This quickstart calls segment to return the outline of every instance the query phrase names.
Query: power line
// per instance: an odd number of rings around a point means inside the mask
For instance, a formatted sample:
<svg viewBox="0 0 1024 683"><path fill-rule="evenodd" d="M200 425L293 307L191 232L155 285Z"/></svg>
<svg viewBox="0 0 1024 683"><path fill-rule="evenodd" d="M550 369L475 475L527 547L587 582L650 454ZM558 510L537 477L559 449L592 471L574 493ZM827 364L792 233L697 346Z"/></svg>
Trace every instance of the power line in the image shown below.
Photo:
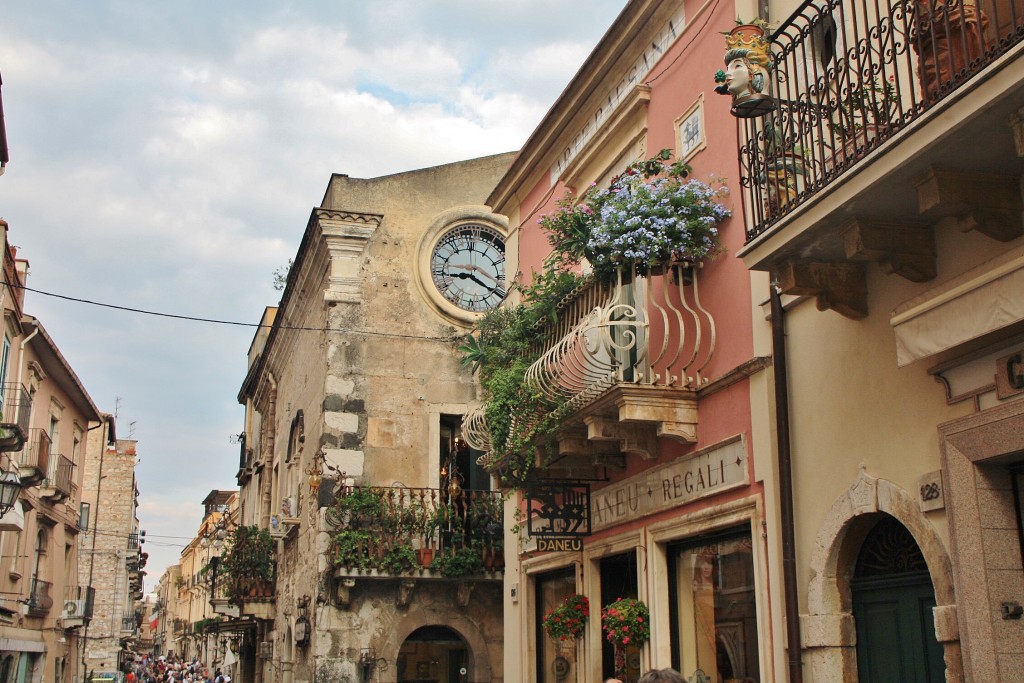
<svg viewBox="0 0 1024 683"><path fill-rule="evenodd" d="M3 280L2 283L8 286L39 294L72 302L113 309L128 312L195 322L255 328L271 328L276 327L280 329L300 331L333 332L346 332L354 334L395 338L451 342L460 339L466 335L458 335L451 337L443 337L360 330L325 327L314 327L296 326L284 324L269 324L251 323L193 316L154 311L90 300L36 289Z"/></svg>

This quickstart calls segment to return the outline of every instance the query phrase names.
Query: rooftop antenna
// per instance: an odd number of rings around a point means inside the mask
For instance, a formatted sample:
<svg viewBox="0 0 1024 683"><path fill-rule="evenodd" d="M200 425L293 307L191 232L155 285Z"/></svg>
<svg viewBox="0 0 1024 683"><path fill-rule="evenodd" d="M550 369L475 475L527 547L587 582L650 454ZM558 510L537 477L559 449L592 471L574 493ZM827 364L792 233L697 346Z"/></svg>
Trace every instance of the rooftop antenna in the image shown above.
<svg viewBox="0 0 1024 683"><path fill-rule="evenodd" d="M130 441L134 438L134 434L136 422L137 421L133 420L129 422L129 433L128 437Z"/></svg>

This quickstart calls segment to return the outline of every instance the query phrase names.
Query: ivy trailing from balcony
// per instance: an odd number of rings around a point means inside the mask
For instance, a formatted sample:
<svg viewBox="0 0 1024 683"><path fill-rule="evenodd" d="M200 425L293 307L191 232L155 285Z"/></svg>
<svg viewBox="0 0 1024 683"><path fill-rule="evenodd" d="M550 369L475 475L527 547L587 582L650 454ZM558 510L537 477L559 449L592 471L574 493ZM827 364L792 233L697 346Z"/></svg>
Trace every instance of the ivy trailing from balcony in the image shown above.
<svg viewBox="0 0 1024 683"><path fill-rule="evenodd" d="M486 398L485 414L493 447L489 468L511 486L525 485L535 464L538 444L554 445L553 435L566 415L567 407L564 402L552 401L526 380L526 371L540 354L539 336L543 323L557 319L559 305L587 280L567 269L560 256L556 254L545 263L544 271L535 274L530 286L517 285L522 303L490 310L478 323L476 336L468 336L459 350L463 353L463 363L479 370L479 379Z"/></svg>
<svg viewBox="0 0 1024 683"><path fill-rule="evenodd" d="M613 283L620 268L628 267L630 273L646 275L656 267L682 262L696 263L721 251L717 226L731 214L718 200L724 192L698 180L688 179L689 165L670 162L671 151L666 149L649 159L631 164L603 190L593 186L579 198L569 194L558 201L557 211L539 218L553 251L529 286L517 285L522 303L488 311L479 322L476 335L466 338L461 348L465 364L477 368L486 403L484 411L491 442L490 469L511 486L525 485L538 458L538 448L554 449L556 433L570 411L567 401L551 399L525 378L528 370L543 351L543 323L556 321L560 306L593 277L603 283ZM586 277L575 274L587 263L593 272Z"/></svg>

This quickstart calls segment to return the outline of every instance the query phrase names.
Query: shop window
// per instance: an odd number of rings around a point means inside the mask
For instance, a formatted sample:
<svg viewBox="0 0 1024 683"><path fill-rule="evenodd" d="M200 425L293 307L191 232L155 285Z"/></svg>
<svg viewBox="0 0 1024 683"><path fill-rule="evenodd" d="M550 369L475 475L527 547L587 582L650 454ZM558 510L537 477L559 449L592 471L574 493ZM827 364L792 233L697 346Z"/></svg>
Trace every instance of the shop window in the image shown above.
<svg viewBox="0 0 1024 683"><path fill-rule="evenodd" d="M537 683L561 683L577 679L576 641L564 641L550 638L543 626L543 618L553 609L562 604L563 600L576 592L576 582L572 568L539 575L536 580L536 596L535 613L536 617L537 667Z"/></svg>
<svg viewBox="0 0 1024 683"><path fill-rule="evenodd" d="M691 677L699 670L712 681L742 681L746 683L760 682L753 555L750 532L745 530L693 539L684 543L670 545L668 551L672 652L673 666L683 673L684 677Z"/></svg>
<svg viewBox="0 0 1024 683"><path fill-rule="evenodd" d="M621 599L638 597L637 556L635 550L627 553L601 558L599 567L600 571L601 595L600 608ZM625 677L616 675L614 646L602 634L602 679L614 678L618 677L626 683L634 683L640 677L640 649L627 646L624 654L626 671ZM600 619L600 609L592 604L591 613L595 618Z"/></svg>

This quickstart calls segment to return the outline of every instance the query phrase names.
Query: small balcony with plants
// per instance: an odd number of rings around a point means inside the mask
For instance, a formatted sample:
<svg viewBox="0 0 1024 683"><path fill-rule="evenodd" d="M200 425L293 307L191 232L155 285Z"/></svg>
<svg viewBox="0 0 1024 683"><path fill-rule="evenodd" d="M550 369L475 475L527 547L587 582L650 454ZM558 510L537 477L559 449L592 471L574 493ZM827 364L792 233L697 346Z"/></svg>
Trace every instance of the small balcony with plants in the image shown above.
<svg viewBox="0 0 1024 683"><path fill-rule="evenodd" d="M535 468L564 470L564 477L591 478L610 463L623 467L627 453L647 459L658 457L658 437L669 437L689 444L696 440L698 396L713 382L706 372L716 350L716 321L702 299L702 265L720 252L718 226L731 215L721 200L726 188L689 178L690 167L670 161L670 150L629 166L604 189L593 187L581 197L565 196L555 212L539 218L553 251L529 285L520 286L521 303L488 311L461 349L467 364L476 367L486 402L467 418L463 432L472 446L487 453L488 468L513 487L535 478Z"/></svg>
<svg viewBox="0 0 1024 683"><path fill-rule="evenodd" d="M398 581L401 588L398 604L406 603L416 581L500 581L504 567L502 513L502 496L500 492L462 489L457 483L446 489L339 485L333 504L327 508L325 517L333 537L330 550L339 604L348 605L351 590L360 580Z"/></svg>
<svg viewBox="0 0 1024 683"><path fill-rule="evenodd" d="M231 532L227 550L219 559L217 566L218 575L214 595L227 593L231 602L239 607L240 615L266 619L272 618L275 601L276 565L276 542L267 530L256 525L238 527ZM210 569L204 569L203 580Z"/></svg>
<svg viewBox="0 0 1024 683"><path fill-rule="evenodd" d="M747 245L739 254L751 268L774 272L785 293L817 297L818 306L857 319L867 316L865 266L874 261L885 274L896 274L912 282L928 282L937 276L936 231L952 228L1005 243L1024 235L1019 177L1024 171L1024 115L1020 110L1024 89L1024 0L918 0L914 2L807 0L773 30L761 26L759 77L764 79L763 95L774 104L739 122L744 143L739 153L747 216Z"/></svg>

